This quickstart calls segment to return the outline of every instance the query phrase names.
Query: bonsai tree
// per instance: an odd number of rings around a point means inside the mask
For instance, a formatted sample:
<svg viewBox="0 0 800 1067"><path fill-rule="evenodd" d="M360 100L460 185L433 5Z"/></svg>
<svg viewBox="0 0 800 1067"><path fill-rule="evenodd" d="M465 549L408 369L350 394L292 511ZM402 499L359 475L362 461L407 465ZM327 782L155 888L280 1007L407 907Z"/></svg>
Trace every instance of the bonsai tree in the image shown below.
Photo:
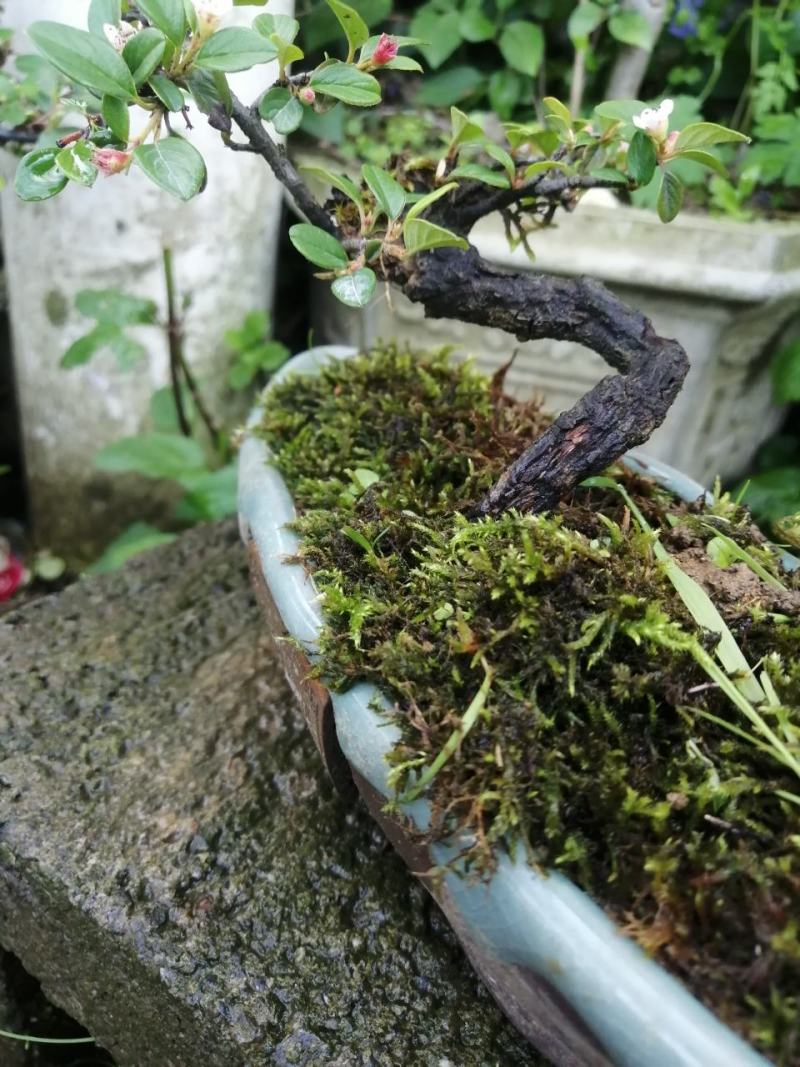
<svg viewBox="0 0 800 1067"><path fill-rule="evenodd" d="M202 112L232 151L260 154L307 221L291 226L290 239L346 304L360 308L372 299L379 281L396 286L431 317L445 316L504 330L521 341L546 337L574 341L595 350L618 374L604 379L537 438L496 483L478 507L481 514L496 514L509 509L544 511L586 477L603 470L628 449L645 441L664 419L689 370L686 354L677 342L658 336L651 324L596 281L500 271L482 259L468 239L475 224L491 213L502 215L510 242L524 246L561 211L572 211L588 188L632 190L660 175L659 216L668 224L682 207L683 189L670 164L687 157L718 172L723 168L709 147L746 138L733 131L706 121L670 131L671 101L650 109L639 101L612 101L596 108L591 120L574 114L561 101L546 96L532 122L505 124L505 144L496 143L465 113L452 107L450 136L439 159L397 157L389 169L364 165L360 180L318 169L333 191L325 204L318 202L266 123L280 136L298 129L307 108L321 112L339 103L363 109L381 104L381 71L419 71L420 63L402 51L418 43L414 38L373 35L357 11L340 0L326 0L342 29L342 58L327 57L312 69L302 69L303 53L295 43L300 24L289 16L257 13L250 28L223 25L234 0L91 0L86 31L51 22L34 23L28 33L41 53L73 86L68 108L78 97L83 125L54 143L36 147L21 159L16 177L17 195L32 202L55 196L71 182L90 187L101 174L121 183L133 166L181 201L203 194L206 164L190 138L196 111ZM278 75L255 101L243 102L232 93L226 75L277 61ZM252 7L265 7L264 0L237 0ZM15 141L24 140L24 130L7 131Z"/></svg>

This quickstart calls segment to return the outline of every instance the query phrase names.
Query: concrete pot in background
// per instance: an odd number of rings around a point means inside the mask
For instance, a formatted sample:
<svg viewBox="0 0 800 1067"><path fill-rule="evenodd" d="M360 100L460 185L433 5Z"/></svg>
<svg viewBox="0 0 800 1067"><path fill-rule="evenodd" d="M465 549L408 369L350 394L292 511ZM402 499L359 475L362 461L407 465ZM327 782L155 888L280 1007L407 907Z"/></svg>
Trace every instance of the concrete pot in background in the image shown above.
<svg viewBox="0 0 800 1067"><path fill-rule="evenodd" d="M221 341L224 330L238 326L249 311L271 308L282 200L280 190L262 159L232 152L193 107L194 130L187 134L207 159L209 177L207 190L186 205L155 188L135 167L128 177L99 178L91 191L72 185L57 198L36 204L18 202L11 183L2 192L4 243L16 381L33 532L38 542L72 559L91 559L110 538L135 519L162 517L169 505L154 492L154 483L131 476L109 476L92 468L92 458L101 446L144 429L152 392L169 381L166 342L159 330L149 328L138 335L151 352L148 362L132 373L120 371L111 353L100 353L88 365L67 372L59 368L60 357L70 344L93 325L74 309L75 295L82 289L113 287L155 300L162 310L165 304L161 249L166 242L174 248L177 285L190 302L186 315L186 351L213 408L220 413L230 401L225 385L229 358ZM3 24L16 30L16 51L23 53L36 51L23 32L36 19L53 19L85 27L89 0L7 0ZM249 102L276 76L271 65L231 77L234 90ZM1 168L7 180L12 179L17 159L3 150ZM256 9L242 7L230 20L249 24ZM275 7L290 12L293 0L281 0Z"/></svg>

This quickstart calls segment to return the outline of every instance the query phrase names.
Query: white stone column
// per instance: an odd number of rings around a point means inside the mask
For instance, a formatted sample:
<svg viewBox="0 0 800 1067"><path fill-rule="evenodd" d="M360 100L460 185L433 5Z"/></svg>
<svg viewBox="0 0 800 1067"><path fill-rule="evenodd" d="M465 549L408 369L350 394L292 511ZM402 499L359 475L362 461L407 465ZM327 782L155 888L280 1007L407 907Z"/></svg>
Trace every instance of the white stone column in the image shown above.
<svg viewBox="0 0 800 1067"><path fill-rule="evenodd" d="M158 329L145 328L138 335L150 350L148 361L132 373L119 370L111 353L98 354L88 365L65 372L58 364L64 350L92 325L74 309L74 296L82 289L114 287L156 300L161 309L165 305L162 252L165 241L173 247L178 287L190 302L186 312L186 351L215 411L225 407L227 360L222 340L224 330L238 325L248 311L271 306L282 193L262 159L227 150L201 114L192 109L195 129L187 135L206 157L209 175L206 191L186 205L158 190L134 167L129 176L99 177L92 190L71 185L56 199L34 204L17 201L10 181L2 193L3 230L15 367L33 530L38 542L74 558L91 558L102 544L132 520L154 518L160 507L152 483L129 475L111 478L92 468L92 457L102 445L146 428L151 393L169 380L166 342ZM3 24L16 29L15 52L35 52L24 31L33 20L52 19L85 27L89 0L7 0ZM234 92L252 101L275 75L268 65L231 77ZM249 24L258 9L243 7L230 20ZM12 178L17 160L1 151L5 179ZM293 0L282 0L282 11L291 10Z"/></svg>

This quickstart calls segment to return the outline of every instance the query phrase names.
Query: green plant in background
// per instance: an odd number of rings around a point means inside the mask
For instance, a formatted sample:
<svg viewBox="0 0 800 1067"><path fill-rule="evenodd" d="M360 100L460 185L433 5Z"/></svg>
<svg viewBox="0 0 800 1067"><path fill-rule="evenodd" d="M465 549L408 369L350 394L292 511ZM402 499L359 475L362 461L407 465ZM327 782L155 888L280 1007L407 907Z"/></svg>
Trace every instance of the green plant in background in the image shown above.
<svg viewBox="0 0 800 1067"><path fill-rule="evenodd" d="M145 432L108 444L96 454L97 468L111 474L135 474L155 480L175 483L180 495L174 510L174 521L180 527L221 519L236 512L236 469L233 444L236 432L219 427L206 405L186 354L171 252L164 251L164 265L167 312L162 322L155 302L114 290L88 290L78 293L74 304L81 314L95 322L92 328L72 344L60 361L65 370L81 366L106 349L112 353L122 371L134 371L148 359L149 348L130 332L133 328L154 327L165 335L169 357L171 384L154 392L150 405L150 428ZM231 359L227 384L236 392L261 384L290 357L287 347L269 339L269 319L265 312L248 313L240 329L226 332L223 341ZM146 522L136 522L115 539L90 570L100 573L115 569L139 553L174 540L175 532L163 531Z"/></svg>

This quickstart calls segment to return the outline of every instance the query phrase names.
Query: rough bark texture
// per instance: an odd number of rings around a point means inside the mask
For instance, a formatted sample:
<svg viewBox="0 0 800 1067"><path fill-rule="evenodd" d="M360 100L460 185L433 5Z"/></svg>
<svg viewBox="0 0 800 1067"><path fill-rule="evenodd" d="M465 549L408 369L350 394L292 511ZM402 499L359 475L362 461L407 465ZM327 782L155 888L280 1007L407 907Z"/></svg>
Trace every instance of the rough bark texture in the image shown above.
<svg viewBox="0 0 800 1067"><path fill-rule="evenodd" d="M244 553L233 523L198 529L175 544L142 557L117 575L80 581L63 593L6 616L0 626L0 944L14 952L52 1000L89 1029L123 1067L346 1067L538 1065L543 1062L504 1019L472 972L442 917L364 812L340 801L326 779L306 727L265 639L264 626L250 589ZM0 1039L0 1065L11 1054Z"/></svg>
<svg viewBox="0 0 800 1067"><path fill-rule="evenodd" d="M644 442L663 420L680 389L689 367L685 352L677 342L658 337L647 318L627 307L600 283L587 278L567 279L544 275L505 272L482 260L475 250L463 251L448 249L417 258L412 272L399 279L406 296L423 305L429 317L447 317L504 330L523 341L545 337L580 342L601 355L620 374L604 379L558 419L503 475L479 507L482 514L497 514L510 508L538 511L551 507L581 480L606 468L627 450Z"/></svg>

